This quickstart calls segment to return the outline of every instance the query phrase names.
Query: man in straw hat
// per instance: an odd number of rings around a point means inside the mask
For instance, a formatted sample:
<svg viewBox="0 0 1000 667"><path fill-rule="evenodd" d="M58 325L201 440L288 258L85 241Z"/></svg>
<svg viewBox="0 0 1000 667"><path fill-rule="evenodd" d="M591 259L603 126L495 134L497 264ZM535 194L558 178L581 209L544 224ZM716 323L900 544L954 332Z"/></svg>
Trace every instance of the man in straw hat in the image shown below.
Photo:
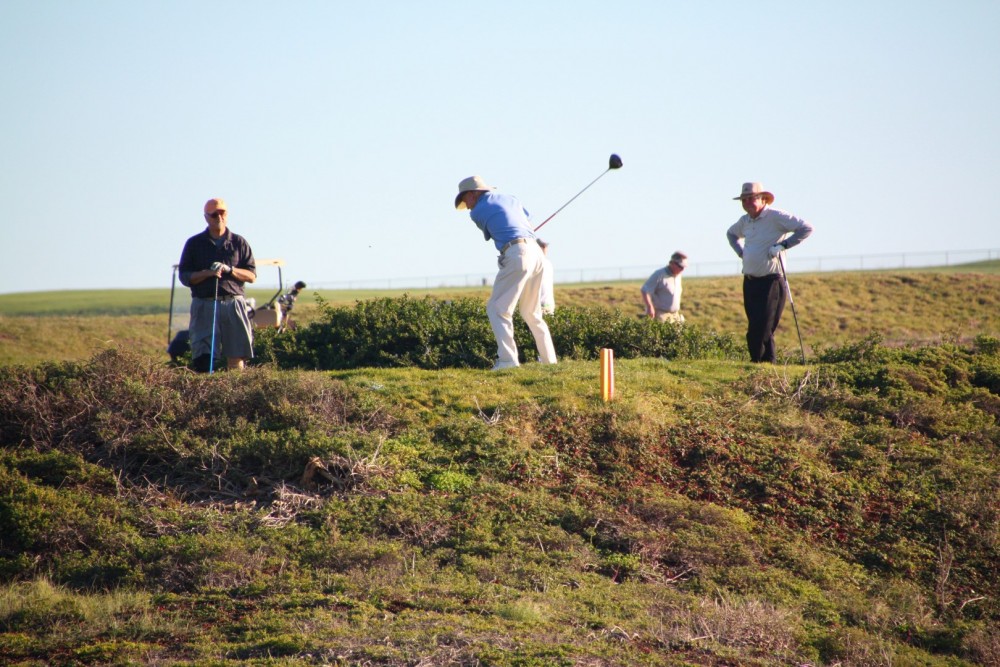
<svg viewBox="0 0 1000 667"><path fill-rule="evenodd" d="M229 369L243 368L245 360L253 357L253 335L248 305L244 297L244 283L254 283L256 276L255 261L250 244L241 236L227 229L228 213L225 201L214 197L204 204L204 218L208 226L204 231L188 239L184 246L179 264L179 276L183 285L190 287L192 296L190 327L190 337L193 368L204 373L212 369L213 341L216 348L221 347Z"/></svg>
<svg viewBox="0 0 1000 667"><path fill-rule="evenodd" d="M746 339L752 362L776 362L774 335L784 309L786 293L781 274L780 254L802 242L813 233L813 226L804 220L780 210L769 208L774 200L773 194L765 190L760 182L743 183L741 194L733 200L740 200L746 214L728 229L727 238L732 248L742 260L744 306L748 321Z"/></svg>
<svg viewBox="0 0 1000 667"><path fill-rule="evenodd" d="M539 292L543 277L543 253L537 242L529 222L529 213L515 197L497 192L479 176L470 176L459 183L455 204L457 210L469 209L471 219L483 233L485 240L492 240L500 254L498 260L499 268L487 306L487 314L498 345L498 359L492 369L497 370L519 366L512 316L516 304L534 338L541 363L553 363L557 361L551 336L541 310Z"/></svg>
<svg viewBox="0 0 1000 667"><path fill-rule="evenodd" d="M671 322L684 323L684 317L680 312L682 289L681 274L687 265L687 256L678 250L671 257L667 265L653 272L641 288L641 293L646 309L646 315L650 318L654 318L661 322Z"/></svg>

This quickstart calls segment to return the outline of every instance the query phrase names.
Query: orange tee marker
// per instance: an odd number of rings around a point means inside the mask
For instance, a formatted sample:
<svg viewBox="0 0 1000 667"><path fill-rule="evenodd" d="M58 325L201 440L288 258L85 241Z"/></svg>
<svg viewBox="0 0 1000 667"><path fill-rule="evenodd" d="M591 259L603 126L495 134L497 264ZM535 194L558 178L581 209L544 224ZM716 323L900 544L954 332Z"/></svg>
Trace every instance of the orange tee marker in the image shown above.
<svg viewBox="0 0 1000 667"><path fill-rule="evenodd" d="M601 361L601 379L600 377L602 399L605 403L614 399L614 354L613 349L607 348L602 348L600 357Z"/></svg>

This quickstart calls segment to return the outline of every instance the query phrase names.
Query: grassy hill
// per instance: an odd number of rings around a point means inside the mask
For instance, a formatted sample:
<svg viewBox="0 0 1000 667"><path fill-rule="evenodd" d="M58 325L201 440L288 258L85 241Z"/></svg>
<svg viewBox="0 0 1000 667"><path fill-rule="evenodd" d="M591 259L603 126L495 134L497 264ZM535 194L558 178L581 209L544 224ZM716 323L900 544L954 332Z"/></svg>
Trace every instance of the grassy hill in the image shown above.
<svg viewBox="0 0 1000 667"><path fill-rule="evenodd" d="M616 401L600 402L595 362L573 360L497 373L466 369L360 368L329 372L258 368L207 376L165 366L159 343L147 349L128 325L161 315L6 315L0 319L5 354L26 363L19 333L37 324L67 342L65 362L0 368L0 663L30 665L386 665L951 666L1000 664L1000 329L992 274L890 273L791 276L811 365L756 366L733 360L636 358L618 361ZM738 279L690 279L684 284L688 320L743 334ZM637 284L561 289L560 304L609 306L637 311ZM798 346L788 311L780 342L793 350ZM96 342L74 343L82 326Z"/></svg>

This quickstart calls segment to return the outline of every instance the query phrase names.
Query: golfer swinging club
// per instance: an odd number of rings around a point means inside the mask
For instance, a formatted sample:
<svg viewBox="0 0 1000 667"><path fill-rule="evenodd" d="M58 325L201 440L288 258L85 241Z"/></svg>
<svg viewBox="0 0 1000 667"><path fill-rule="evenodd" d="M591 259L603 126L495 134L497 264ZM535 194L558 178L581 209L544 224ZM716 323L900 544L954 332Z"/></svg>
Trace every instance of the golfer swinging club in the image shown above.
<svg viewBox="0 0 1000 667"><path fill-rule="evenodd" d="M255 260L250 246L244 238L227 229L227 206L223 199L213 198L204 205L204 216L208 226L203 232L189 238L185 243L179 263L179 275L181 283L191 288L192 297L190 325L190 340L194 370L205 373L212 369L216 349L220 344L230 370L244 368L245 360L253 357L253 337L248 305L244 297L244 283L254 283L256 276Z"/></svg>
<svg viewBox="0 0 1000 667"><path fill-rule="evenodd" d="M751 361L775 363L776 359L774 334L783 312L786 296L782 275L781 253L797 245L813 233L813 225L782 210L769 208L775 196L764 189L760 182L743 183L741 194L733 199L741 201L745 214L727 230L728 242L742 261L744 307L748 320L746 338Z"/></svg>
<svg viewBox="0 0 1000 667"><path fill-rule="evenodd" d="M500 254L498 260L499 269L487 307L487 314L498 345L498 359L491 370L497 370L519 366L512 316L515 305L519 305L519 310L534 338L540 362L554 364L557 360L550 332L542 314L539 293L543 277L543 254L529 223L529 213L514 196L494 192L495 188L486 184L480 176L470 176L459 183L455 204L457 210L469 209L471 219L483 233L485 240L492 240Z"/></svg>

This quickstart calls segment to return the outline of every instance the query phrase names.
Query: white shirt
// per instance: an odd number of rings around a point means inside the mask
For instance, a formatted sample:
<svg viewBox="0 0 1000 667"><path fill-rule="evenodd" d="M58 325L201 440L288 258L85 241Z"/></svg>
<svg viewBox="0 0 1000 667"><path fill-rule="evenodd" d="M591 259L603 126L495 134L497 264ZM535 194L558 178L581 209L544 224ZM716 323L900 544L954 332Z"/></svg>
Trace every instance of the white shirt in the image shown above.
<svg viewBox="0 0 1000 667"><path fill-rule="evenodd" d="M766 207L756 219L751 219L747 213L728 229L727 238L732 248L743 260L743 274L757 277L780 273L779 259L770 257L768 248L783 241L788 249L798 244L813 232L813 225L782 210Z"/></svg>
<svg viewBox="0 0 1000 667"><path fill-rule="evenodd" d="M642 286L641 292L650 296L657 313L666 312L678 312L680 309L682 290L681 274L674 275L667 267L659 269L652 274Z"/></svg>

